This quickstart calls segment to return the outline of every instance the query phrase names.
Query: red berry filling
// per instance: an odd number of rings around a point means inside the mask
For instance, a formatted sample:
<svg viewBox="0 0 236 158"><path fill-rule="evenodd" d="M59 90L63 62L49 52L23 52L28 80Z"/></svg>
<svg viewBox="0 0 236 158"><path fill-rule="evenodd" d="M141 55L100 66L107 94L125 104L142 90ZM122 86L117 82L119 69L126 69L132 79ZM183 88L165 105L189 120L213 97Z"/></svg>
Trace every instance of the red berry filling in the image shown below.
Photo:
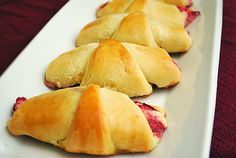
<svg viewBox="0 0 236 158"><path fill-rule="evenodd" d="M13 107L13 112L15 112L22 104L24 102L27 100L25 97L18 97L16 100L16 101Z"/></svg>
<svg viewBox="0 0 236 158"><path fill-rule="evenodd" d="M140 101L134 101L135 104L139 106L139 107L143 112L152 130L153 134L159 138L161 138L166 128L166 127L162 122L160 119L159 112L160 114L160 112L151 106L147 104L139 102Z"/></svg>
<svg viewBox="0 0 236 158"><path fill-rule="evenodd" d="M200 12L198 11L194 11L189 8L192 4L184 7L180 6L178 6L178 8L180 11L181 12L185 12L187 14L187 18L185 20L185 27L186 27L194 21L200 14Z"/></svg>
<svg viewBox="0 0 236 158"><path fill-rule="evenodd" d="M134 101L135 104L139 106L139 109L140 107L142 111L147 110L157 110L155 109L151 106L147 104L137 101Z"/></svg>

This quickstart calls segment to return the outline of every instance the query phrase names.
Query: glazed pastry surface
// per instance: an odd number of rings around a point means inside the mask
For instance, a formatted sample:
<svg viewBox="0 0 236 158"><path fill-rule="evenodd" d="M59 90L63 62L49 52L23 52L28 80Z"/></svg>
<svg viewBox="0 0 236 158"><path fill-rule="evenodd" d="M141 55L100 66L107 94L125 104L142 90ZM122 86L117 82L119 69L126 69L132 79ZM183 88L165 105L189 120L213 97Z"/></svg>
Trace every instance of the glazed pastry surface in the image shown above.
<svg viewBox="0 0 236 158"><path fill-rule="evenodd" d="M153 48L129 43L122 43L115 40L104 40L99 43L91 43L74 49L61 55L50 63L46 71L45 82L48 87L63 88L80 84L81 85L97 84L103 87L122 92L130 96L130 97L148 95L152 93L152 86L148 83L154 84L161 88L168 87L177 84L180 80L180 70L165 50L157 47Z"/></svg>
<svg viewBox="0 0 236 158"><path fill-rule="evenodd" d="M167 52L172 53L186 52L191 47L192 41L188 33L184 27L184 21L181 25L174 22L172 23L167 20L160 20L162 19L157 20L148 18L145 13L141 12L133 12L128 14L113 14L102 17L86 25L80 32L76 40L77 46L81 46L90 43L95 42L99 42L105 39L112 39L117 40L122 42L126 42L133 43L146 46L156 47L160 47L166 50ZM163 19L168 19L167 17Z"/></svg>
<svg viewBox="0 0 236 158"><path fill-rule="evenodd" d="M143 112L127 95L114 91L103 88L100 88L96 85L91 85L87 87L78 87L59 90L36 96L24 102L14 113L12 117L8 122L8 128L11 134L16 135L27 135L44 142L50 143L63 149L69 152L93 154L94 155L109 155L126 152L147 152L153 149L159 141L160 137L155 136ZM162 111L156 111L157 120L166 128L167 124Z"/></svg>

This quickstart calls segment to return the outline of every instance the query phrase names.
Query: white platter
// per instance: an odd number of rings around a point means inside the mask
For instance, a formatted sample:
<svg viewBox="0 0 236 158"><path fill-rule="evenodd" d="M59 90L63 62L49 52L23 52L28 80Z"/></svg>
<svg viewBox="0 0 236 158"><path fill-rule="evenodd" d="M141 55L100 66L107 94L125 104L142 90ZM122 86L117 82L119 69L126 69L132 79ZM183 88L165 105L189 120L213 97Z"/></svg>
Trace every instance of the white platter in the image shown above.
<svg viewBox="0 0 236 158"><path fill-rule="evenodd" d="M193 45L191 49L188 53L175 57L182 70L182 80L180 84L168 90L155 90L154 94L146 98L140 98L147 103L158 104L164 106L168 114L167 118L169 123L169 127L162 140L158 146L151 152L147 154L129 154L114 156L115 157L149 157L172 158L202 158L209 157L209 153L214 115L217 83L217 77L220 47L222 19L222 0L217 0L213 1L195 0L193 5L201 11L201 16L188 28L193 40ZM51 145L37 141L28 137L14 137L9 134L6 127L7 121L11 115L12 106L18 96L24 96L28 98L49 91L45 86L43 82L44 76L44 72L49 62L61 53L74 48L74 44L76 36L81 28L90 21L95 20L95 10L100 4L107 0L88 0L84 1L80 0L71 0L60 10L29 44L11 65L3 74L0 79L0 151L0 157L5 158L26 158L30 157L39 158L45 157L56 158L85 157L90 157L89 155L73 154L67 153Z"/></svg>

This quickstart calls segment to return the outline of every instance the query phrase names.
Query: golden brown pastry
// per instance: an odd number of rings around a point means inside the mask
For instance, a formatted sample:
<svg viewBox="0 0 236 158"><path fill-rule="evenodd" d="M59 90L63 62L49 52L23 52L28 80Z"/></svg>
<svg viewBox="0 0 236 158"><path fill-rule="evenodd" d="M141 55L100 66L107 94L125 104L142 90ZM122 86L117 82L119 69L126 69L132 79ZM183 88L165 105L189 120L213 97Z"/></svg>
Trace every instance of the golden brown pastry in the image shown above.
<svg viewBox="0 0 236 158"><path fill-rule="evenodd" d="M171 24L177 25L184 26L184 22L186 15L181 13L177 7L177 6L165 3L155 0L114 0L110 2L105 4L97 10L97 17L101 17L107 15L121 13L131 13L139 11L141 11L146 14L150 21L151 20L162 21L167 22Z"/></svg>
<svg viewBox="0 0 236 158"><path fill-rule="evenodd" d="M101 41L98 47L94 50L93 54L87 64L84 75L81 82L80 86L92 84L97 84L103 87L108 87L108 88L122 92L130 96L139 96L148 95L152 93L152 88L146 79L143 73L135 59L123 45L119 42L112 40Z"/></svg>
<svg viewBox="0 0 236 158"><path fill-rule="evenodd" d="M127 95L99 87L95 85L91 85L87 87L80 87L64 89L51 92L34 97L22 103L16 110L11 118L8 122L8 128L10 133L14 135L27 135L44 142L50 143L63 149L66 151L76 153L84 153L96 155L110 155L119 153L138 152L148 152L152 150L160 140L164 131L167 127L167 123L163 109L156 107L146 105L139 102L134 103Z"/></svg>
<svg viewBox="0 0 236 158"><path fill-rule="evenodd" d="M123 44L134 57L139 66L144 74L148 82L156 85L157 87L162 88L168 87L172 86L176 84L180 81L181 72L178 66L175 62L168 54L164 49L159 48L147 47L139 45L127 43L123 43Z"/></svg>
<svg viewBox="0 0 236 158"><path fill-rule="evenodd" d="M61 88L72 86L79 84L82 85L97 84L102 87L106 87L114 90L122 92L130 96L130 97L137 96L149 95L152 91L151 83L156 85L161 88L177 84L180 80L180 70L165 50L157 47L153 48L129 43L121 43L115 40L104 40L99 43L91 43L74 49L61 55L51 62L48 67L46 73L45 82L48 87Z"/></svg>
<svg viewBox="0 0 236 158"><path fill-rule="evenodd" d="M188 33L183 26L172 23L162 20L152 20L148 19L146 15L142 12L136 12L128 14L114 14L102 17L86 25L80 32L77 38L77 46L81 46L90 43L94 42L98 42L103 39L114 39L122 42L126 42L138 44L148 46L155 47L159 46L169 52L175 53L180 52L184 52L188 50L192 44L191 39Z"/></svg>

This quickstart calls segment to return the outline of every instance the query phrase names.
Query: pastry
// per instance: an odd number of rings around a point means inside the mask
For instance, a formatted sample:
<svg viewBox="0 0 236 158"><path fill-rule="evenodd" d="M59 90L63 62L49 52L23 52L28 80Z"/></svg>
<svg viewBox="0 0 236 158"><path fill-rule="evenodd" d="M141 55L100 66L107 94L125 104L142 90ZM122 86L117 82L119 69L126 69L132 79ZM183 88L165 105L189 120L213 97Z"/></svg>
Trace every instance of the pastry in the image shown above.
<svg viewBox="0 0 236 158"><path fill-rule="evenodd" d="M101 7L97 10L97 17L100 17L112 14L123 13L131 13L139 11L141 11L146 14L149 19L152 20L163 21L172 24L177 25L184 26L184 24L185 14L181 14L181 13L177 7L177 6L165 3L155 0L114 0L108 3L107 3Z"/></svg>
<svg viewBox="0 0 236 158"><path fill-rule="evenodd" d="M111 155L119 153L140 152L149 152L155 147L160 140L164 131L167 127L167 123L164 110L154 106L149 106L136 101L136 105L127 95L121 93L109 90L104 88L100 88L96 85L91 85L87 87L79 87L63 89L36 96L22 103L16 110L8 122L8 129L10 133L17 136L22 135L26 135L41 141L49 143L59 147L69 152L78 153L85 153L95 155Z"/></svg>
<svg viewBox="0 0 236 158"><path fill-rule="evenodd" d="M123 13L130 13L134 12L141 11L146 14L150 21L151 20L163 21L163 22L186 27L191 23L193 22L196 17L200 15L200 11L193 11L193 10L189 8L192 6L192 2L188 0L164 0L160 1L154 0L113 0L110 2L108 2L99 7L96 14L98 18L99 17L100 17L112 14ZM167 4L168 3L176 4L175 5ZM168 2L166 3L163 2Z"/></svg>
<svg viewBox="0 0 236 158"><path fill-rule="evenodd" d="M146 15L142 12L135 12L128 14L114 14L105 16L94 21L86 25L80 32L77 38L77 46L81 46L90 43L94 42L98 42L103 39L114 39L123 42L128 42L147 46L156 47L158 46L164 49L168 52L172 53L183 52L188 51L192 43L191 39L188 33L183 26L178 25L160 20L152 20L148 19Z"/></svg>
<svg viewBox="0 0 236 158"><path fill-rule="evenodd" d="M50 63L46 71L45 82L48 87L57 88L63 88L80 84L82 86L92 84L97 84L102 87L106 87L114 90L122 92L130 96L130 97L148 95L152 92L152 88L149 83L157 85L159 88L168 87L177 84L180 79L180 71L177 65L173 61L166 51L157 47L153 48L129 43L122 43L115 40L103 40L99 43L92 43L74 49L61 55Z"/></svg>

